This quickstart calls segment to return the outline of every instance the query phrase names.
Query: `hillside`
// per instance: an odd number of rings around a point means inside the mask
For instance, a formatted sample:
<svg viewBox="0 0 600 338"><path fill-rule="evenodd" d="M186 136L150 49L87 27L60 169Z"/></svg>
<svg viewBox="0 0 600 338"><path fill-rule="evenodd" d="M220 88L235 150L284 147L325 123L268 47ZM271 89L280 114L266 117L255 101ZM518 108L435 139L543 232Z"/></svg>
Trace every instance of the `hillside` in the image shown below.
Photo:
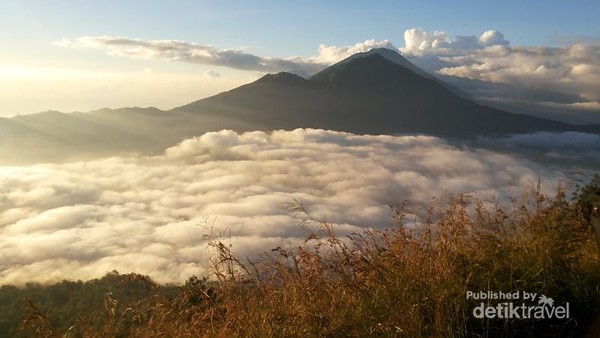
<svg viewBox="0 0 600 338"><path fill-rule="evenodd" d="M178 337L219 336L295 337L314 336L449 336L458 337L491 336L581 337L587 334L592 337L600 322L600 292L596 286L600 276L600 262L587 211L598 202L599 175L589 185L579 190L578 199L568 201L560 188L556 196L543 195L533 186L509 210L483 206L483 201L470 201L469 195L457 194L448 205L429 208L420 233L407 227L410 204L404 203L392 208L392 227L386 230L369 229L343 238L336 236L331 224L309 217L296 219L307 232L305 244L295 248L275 248L264 254L263 259L250 262L236 254L226 238L214 233L207 234L208 243L215 250L209 279L190 276L184 286L159 286L147 276L111 273L99 280L60 283L50 286L29 284L22 288L7 286L0 287L0 334L7 333L17 337L43 336L112 337L149 337L163 335ZM522 296L512 302L517 306L555 310L569 305L569 318L549 317L498 317L482 320L474 316L474 309L482 304L501 306L504 300L469 299L467 294L484 291L512 293L532 292L538 297L529 301ZM307 217L306 211L298 204L294 210ZM541 302L549 297L553 300L547 306ZM23 329L17 328L24 317ZM32 302L21 300L28 296Z"/></svg>

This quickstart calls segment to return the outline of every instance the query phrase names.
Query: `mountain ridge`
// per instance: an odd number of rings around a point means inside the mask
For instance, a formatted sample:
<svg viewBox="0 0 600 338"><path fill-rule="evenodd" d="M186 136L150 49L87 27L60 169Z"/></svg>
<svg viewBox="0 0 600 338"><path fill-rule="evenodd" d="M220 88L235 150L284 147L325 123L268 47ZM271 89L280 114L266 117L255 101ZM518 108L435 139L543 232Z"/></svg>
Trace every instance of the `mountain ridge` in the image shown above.
<svg viewBox="0 0 600 338"><path fill-rule="evenodd" d="M414 66L405 67L401 63L411 63L395 51L378 49L372 52L356 54L308 78L285 72L265 75L254 82L166 111L155 108L138 108L102 109L85 113L78 112L67 114L53 111L10 118L0 118L0 159L7 163L17 163L72 160L132 153L160 154L166 148L184 139L215 130L230 129L240 131L309 128L340 130L360 134L381 134L422 133L445 137L464 137L544 131L576 131L600 134L600 124L579 126L530 116L511 113L482 105L454 92L441 80L433 76L423 76L423 71L413 71Z"/></svg>
<svg viewBox="0 0 600 338"><path fill-rule="evenodd" d="M309 127L341 130L358 133L387 133L410 132L429 133L442 136L458 136L493 133L517 133L521 132L578 130L565 123L505 112L470 101L449 91L440 82L430 78L426 78L375 53L333 65L303 81L298 76L278 74L265 81L265 77L254 82L215 96L197 101L171 110L193 114L215 114L221 116L234 116L241 120L255 118L266 120L267 129L289 128L291 124L281 121L283 115L297 127ZM261 126L246 120L245 123L259 129ZM291 78L295 81L276 81L277 78ZM299 113L310 120L296 120Z"/></svg>

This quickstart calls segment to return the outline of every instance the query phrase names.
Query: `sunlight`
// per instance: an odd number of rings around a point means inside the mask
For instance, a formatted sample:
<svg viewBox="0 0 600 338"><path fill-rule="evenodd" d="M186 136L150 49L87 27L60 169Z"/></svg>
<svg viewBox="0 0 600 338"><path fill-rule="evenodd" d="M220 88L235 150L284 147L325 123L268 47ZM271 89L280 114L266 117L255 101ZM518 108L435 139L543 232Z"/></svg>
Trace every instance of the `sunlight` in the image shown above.
<svg viewBox="0 0 600 338"><path fill-rule="evenodd" d="M31 67L15 65L0 65L0 76L4 77L23 78L57 79L74 78L86 76L93 74L97 76L100 74L88 72L78 70L62 68L38 67Z"/></svg>

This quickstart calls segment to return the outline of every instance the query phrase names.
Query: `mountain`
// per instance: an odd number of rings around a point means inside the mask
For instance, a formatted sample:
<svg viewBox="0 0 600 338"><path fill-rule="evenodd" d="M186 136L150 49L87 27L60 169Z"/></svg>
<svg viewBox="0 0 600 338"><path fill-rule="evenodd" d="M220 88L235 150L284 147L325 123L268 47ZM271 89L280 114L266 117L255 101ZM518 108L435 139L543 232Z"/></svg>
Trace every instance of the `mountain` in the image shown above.
<svg viewBox="0 0 600 338"><path fill-rule="evenodd" d="M391 60L379 53L366 53L343 61L325 69L308 79L286 73L267 75L257 81L221 94L174 109L175 112L232 119L236 128L245 130L308 127L343 130L355 133L426 133L443 136L454 136L458 137L481 134L522 133L544 130L549 131L579 130L575 126L534 117L510 113L478 104L454 93L432 76L422 76L423 71L413 71L414 65L409 68ZM410 63L402 57L403 63Z"/></svg>
<svg viewBox="0 0 600 338"><path fill-rule="evenodd" d="M425 78L436 81L450 91L462 97L470 99L473 97L466 92L446 82L434 75L418 67L395 51L387 48L375 48L365 52L357 53L343 60L332 66L333 67L350 62L356 59L376 54L381 56L392 62L404 67Z"/></svg>
<svg viewBox="0 0 600 338"><path fill-rule="evenodd" d="M307 128L319 128L373 134L424 133L448 137L461 137L542 131L580 131L600 134L600 125L575 126L565 123L529 116L510 113L475 103L457 89L415 66L396 52L385 49L378 49L365 53L360 53L329 67L307 79L288 73L267 74L256 81L217 95L167 111L150 108L103 109L94 112L65 114L53 111L10 118L0 118L0 160L2 164L33 163L48 161L64 161L138 152L156 154L184 139L207 132L226 128L238 131Z"/></svg>
<svg viewBox="0 0 600 338"><path fill-rule="evenodd" d="M393 50L386 48L374 48L369 51L357 53L333 65L328 68L335 68L353 61L357 59L367 57L367 56L378 55L396 64L404 67L425 78L435 79L435 76L423 70L412 63L405 58L397 52Z"/></svg>

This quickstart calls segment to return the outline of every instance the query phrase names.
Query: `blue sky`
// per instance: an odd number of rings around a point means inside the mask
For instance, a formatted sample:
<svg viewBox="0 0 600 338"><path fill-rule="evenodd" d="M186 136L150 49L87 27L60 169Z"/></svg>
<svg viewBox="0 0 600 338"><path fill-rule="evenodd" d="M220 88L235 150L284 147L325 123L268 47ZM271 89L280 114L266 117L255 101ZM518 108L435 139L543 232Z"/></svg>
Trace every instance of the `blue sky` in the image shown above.
<svg viewBox="0 0 600 338"><path fill-rule="evenodd" d="M155 105L166 108L227 89L256 78L259 74L210 66L110 56L98 49L70 48L55 45L56 41L81 37L107 36L146 40L176 40L223 49L238 49L257 56L284 58L295 56L307 58L317 55L320 43L329 46L350 46L369 39L380 41L387 39L398 48L404 47L404 33L407 29L420 28L426 32L443 31L452 39L457 35L478 36L489 30L500 31L512 46L559 46L564 42L600 38L599 1L454 1L450 3L435 1L309 1L295 2L269 1L254 2L242 1L127 1L21 0L0 2L0 41L4 42L0 58L0 69L4 78L0 83L0 88L18 88L22 92L31 86L31 92L40 91L41 82L55 87L54 91L46 92L28 103L15 93L0 95L0 116L49 109L72 110L129 105ZM144 95L130 90L140 79L136 72L152 73L155 86L146 90L161 92L160 81L171 89L178 83L184 93L171 100L159 100L159 95L149 95L145 102ZM106 95L84 95L72 77L77 77L84 83L98 83L107 82L105 86L83 86L89 92L105 91ZM205 83L191 76L212 71L222 76ZM64 72L71 81L48 80ZM38 81L36 72L44 79ZM166 96L173 97L174 91Z"/></svg>
<svg viewBox="0 0 600 338"><path fill-rule="evenodd" d="M300 55L309 56L319 44L348 44L372 38L379 39L400 40L405 29L419 27L428 30L440 30L459 35L477 34L490 29L498 30L510 37L513 43L529 45L550 44L556 36L599 36L600 32L598 17L600 1L454 1L450 4L437 1L379 1L375 2L355 1L302 1L298 2L266 1L257 2L239 1L124 1L24 0L3 2L0 6L0 22L2 40L20 45L23 37L36 45L47 43L44 38L54 39L82 35L113 35L152 39L177 39L232 48L251 45L277 56Z"/></svg>

